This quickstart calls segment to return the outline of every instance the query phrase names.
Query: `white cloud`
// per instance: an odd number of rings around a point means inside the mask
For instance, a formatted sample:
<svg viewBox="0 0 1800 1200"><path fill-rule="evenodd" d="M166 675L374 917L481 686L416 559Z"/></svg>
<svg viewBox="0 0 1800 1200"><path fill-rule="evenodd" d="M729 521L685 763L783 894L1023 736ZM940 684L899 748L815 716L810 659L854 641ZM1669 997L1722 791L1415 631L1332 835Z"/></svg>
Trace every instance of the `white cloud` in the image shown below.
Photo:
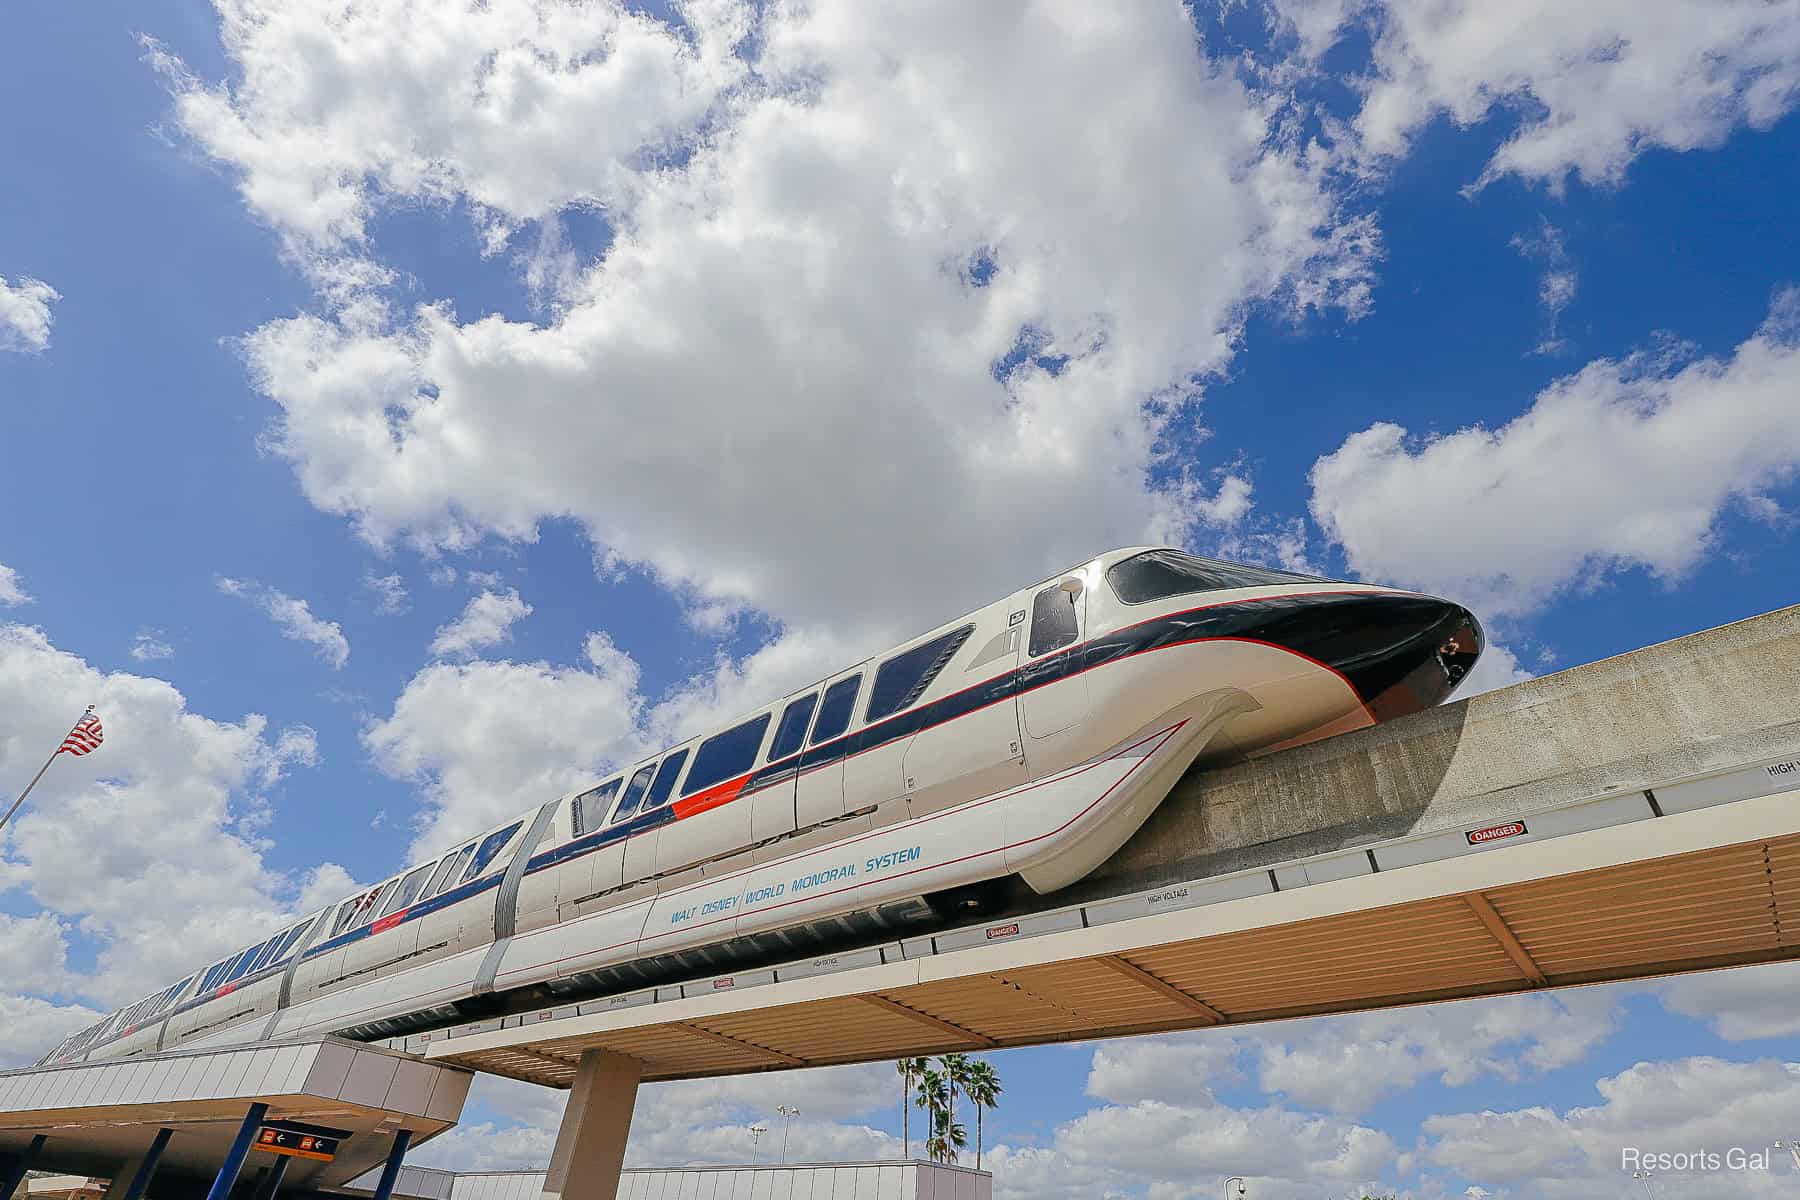
<svg viewBox="0 0 1800 1200"><path fill-rule="evenodd" d="M776 1160L783 1134L783 1121L775 1106L783 1103L802 1110L787 1133L787 1159L794 1162L851 1161L898 1157L900 1140L853 1119L899 1104L898 1078L890 1064L883 1063L646 1085L639 1091L627 1153L627 1165L675 1166ZM423 1147L412 1162L462 1171L540 1168L547 1164L568 1093L492 1077L479 1077L471 1091L465 1114L482 1117ZM769 1128L758 1147L748 1129L757 1122Z"/></svg>
<svg viewBox="0 0 1800 1200"><path fill-rule="evenodd" d="M1542 219L1536 235L1516 235L1510 244L1525 258L1542 263L1544 272L1540 280L1539 300L1547 319L1547 331L1534 350L1540 354L1557 353L1567 348L1567 342L1559 334L1558 327L1561 315L1574 298L1578 285L1578 273L1570 264L1562 233L1546 219Z"/></svg>
<svg viewBox="0 0 1800 1200"><path fill-rule="evenodd" d="M16 282L10 284L5 276L0 276L0 351L39 353L48 348L53 320L51 305L63 298L54 288L40 280L29 277L19 277Z"/></svg>
<svg viewBox="0 0 1800 1200"><path fill-rule="evenodd" d="M1398 1150L1388 1134L1357 1124L1270 1107L1181 1106L1144 1100L1133 1105L1098 1108L1058 1127L1049 1146L995 1146L982 1164L994 1172L997 1200L1084 1200L1152 1188L1152 1196L1216 1196L1227 1174L1248 1177L1252 1195L1270 1200L1298 1200L1326 1194L1360 1195L1351 1186L1373 1182L1393 1170Z"/></svg>
<svg viewBox="0 0 1800 1200"><path fill-rule="evenodd" d="M1536 678L1535 673L1525 668L1512 650L1490 638L1474 668L1455 690L1455 698L1464 699L1489 691L1510 686Z"/></svg>
<svg viewBox="0 0 1800 1200"><path fill-rule="evenodd" d="M1235 515L1248 496L1233 488L1192 510L1147 482L1161 436L1203 377L1227 364L1248 305L1367 305L1372 226L1345 218L1327 184L1328 156L1285 137L1273 102L1203 56L1182 10L1047 3L1015 17L906 4L770 7L759 16L754 79L728 51L753 18L735 5L688 6L685 38L605 5L367 6L340 20L336 5L234 2L223 5L226 48L244 80L228 90L172 75L187 133L237 172L251 206L314 256L360 241L370 212L385 205L460 198L503 227L602 200L617 237L542 325L428 306L407 317L305 315L262 326L244 344L257 384L280 409L271 439L318 508L348 515L368 539L457 549L489 536L529 540L544 519L574 517L599 547L644 565L713 615L746 603L798 628L855 615L870 628L917 627L1104 547ZM629 69L598 112L573 94Z"/></svg>
<svg viewBox="0 0 1800 1200"><path fill-rule="evenodd" d="M1597 1081L1600 1103L1559 1112L1549 1107L1432 1116L1423 1121L1426 1157L1479 1184L1550 1200L1624 1193L1631 1184L1631 1167L1622 1165L1624 1150L1689 1154L1706 1150L1722 1156L1732 1147L1762 1150L1800 1125L1800 1064L1767 1060L1739 1063L1706 1056L1663 1062L1642 1062L1616 1075ZM1656 1192L1667 1198L1753 1198L1791 1195L1793 1179L1782 1162L1776 1171L1657 1171Z"/></svg>
<svg viewBox="0 0 1800 1200"><path fill-rule="evenodd" d="M1800 991L1800 963L1783 963L1687 975L1666 982L1656 990L1665 1009L1708 1022L1719 1036L1731 1041L1800 1036L1800 1006L1794 1002Z"/></svg>
<svg viewBox="0 0 1800 1200"><path fill-rule="evenodd" d="M59 1004L36 997L0 992L0 1069L29 1065L74 1032L90 1025L104 1014L100 1011L78 1003Z"/></svg>
<svg viewBox="0 0 1800 1200"><path fill-rule="evenodd" d="M1737 128L1767 129L1790 110L1800 92L1800 15L1791 4L1749 0L1586 0L1578 5L1542 0L1490 5L1473 0L1386 0L1361 6L1283 2L1314 47L1328 43L1333 22L1355 11L1374 25L1373 67L1354 127L1367 150L1380 158L1404 154L1413 135L1434 118L1447 116L1460 126L1472 126L1501 112L1518 114L1519 124L1486 165L1480 183L1510 174L1559 188L1572 171L1591 184L1618 184L1637 155L1656 148L1681 151L1718 146Z"/></svg>
<svg viewBox="0 0 1800 1200"><path fill-rule="evenodd" d="M1672 581L1692 570L1711 547L1716 520L1728 503L1771 502L1763 493L1791 481L1800 462L1800 423L1794 420L1800 359L1800 288L1778 294L1766 323L1728 357L1682 361L1673 351L1597 360L1539 393L1529 411L1499 429L1471 428L1418 440L1397 424L1382 422L1353 435L1311 469L1312 513L1358 574L1462 596L1484 615L1516 615L1536 609L1565 587L1598 581L1611 572L1640 567Z"/></svg>
<svg viewBox="0 0 1800 1200"><path fill-rule="evenodd" d="M106 723L107 743L91 757L59 760L0 838L0 894L35 903L39 911L9 923L5 939L41 966L22 975L0 963L0 1005L10 1005L36 1023L63 1019L18 997L73 993L107 1005L136 998L212 955L242 945L249 933L269 929L317 895L307 885L269 871L245 824L267 813L268 794L290 769L316 761L316 738L302 726L271 734L263 717L253 714L231 724L188 712L183 694L164 681L121 672L103 673L51 643L40 629L0 625L0 778L28 778L66 729L70 714L46 708L45 697L96 704ZM68 970L55 944L66 935L80 935L95 952L93 969ZM329 867L322 877L340 883L342 872Z"/></svg>
<svg viewBox="0 0 1800 1200"><path fill-rule="evenodd" d="M176 651L160 630L143 629L136 634L129 652L133 659L142 662L165 660L173 657Z"/></svg>
<svg viewBox="0 0 1800 1200"><path fill-rule="evenodd" d="M389 717L369 723L362 737L377 767L391 777L419 782L426 803L413 853L422 854L543 803L596 778L601 770L637 745L638 671L635 662L600 635L591 635L586 646L587 666L563 668L546 663L478 662L428 665L407 683Z"/></svg>
<svg viewBox="0 0 1800 1200"><path fill-rule="evenodd" d="M0 563L0 605L13 606L21 605L31 602L31 597L24 589L16 570Z"/></svg>
<svg viewBox="0 0 1800 1200"><path fill-rule="evenodd" d="M1263 1089L1306 1107L1354 1114L1369 1111L1378 1101L1433 1077L1446 1087L1459 1087L1490 1078L1512 1081L1582 1061L1597 1045L1617 1031L1620 1015L1611 992L1597 992L1488 998L1427 1008L1314 1019L1261 1038L1259 1081Z"/></svg>
<svg viewBox="0 0 1800 1200"><path fill-rule="evenodd" d="M348 660L351 648L338 623L321 619L312 613L307 602L290 596L275 588L255 582L222 577L215 584L221 593L248 601L263 611L277 626L285 638L309 644L320 659L340 670Z"/></svg>
<svg viewBox="0 0 1800 1200"><path fill-rule="evenodd" d="M410 606L408 592L400 575L396 573L378 577L371 571L364 574L364 587L374 594L376 602L375 612L382 615L394 615L406 612Z"/></svg>
<svg viewBox="0 0 1800 1200"><path fill-rule="evenodd" d="M530 615L534 608L522 599L515 588L504 592L484 591L470 600L458 618L437 630L430 648L431 654L441 657L463 657L510 640L512 625Z"/></svg>

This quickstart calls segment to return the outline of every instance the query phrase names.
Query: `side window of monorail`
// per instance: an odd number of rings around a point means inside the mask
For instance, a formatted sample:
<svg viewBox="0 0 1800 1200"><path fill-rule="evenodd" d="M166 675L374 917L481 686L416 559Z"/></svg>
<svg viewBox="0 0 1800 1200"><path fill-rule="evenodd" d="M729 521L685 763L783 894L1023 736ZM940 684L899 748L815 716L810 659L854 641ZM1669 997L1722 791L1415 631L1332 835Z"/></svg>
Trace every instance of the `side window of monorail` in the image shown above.
<svg viewBox="0 0 1800 1200"><path fill-rule="evenodd" d="M1250 565L1203 558L1171 550L1152 550L1117 563L1107 571L1107 581L1120 600L1127 604L1139 604L1180 595L1238 588L1287 585L1322 581L1315 577Z"/></svg>
<svg viewBox="0 0 1800 1200"><path fill-rule="evenodd" d="M369 904L359 911L351 927L358 930L372 921L388 896L392 894L398 885L399 880L395 879L387 882Z"/></svg>
<svg viewBox="0 0 1800 1200"><path fill-rule="evenodd" d="M765 713L704 741L695 750L693 766L682 786L683 797L748 771L753 766L771 718L771 714Z"/></svg>
<svg viewBox="0 0 1800 1200"><path fill-rule="evenodd" d="M461 877L461 882L468 882L480 877L504 847L518 831L523 822L516 822L504 829L489 835L481 841L468 867Z"/></svg>
<svg viewBox="0 0 1800 1200"><path fill-rule="evenodd" d="M1029 656L1034 657L1059 649L1076 641L1079 635L1079 625L1075 606L1077 598L1064 591L1059 585L1052 585L1038 592L1033 603L1033 613L1029 644Z"/></svg>
<svg viewBox="0 0 1800 1200"><path fill-rule="evenodd" d="M453 848L443 857L419 898L423 900L435 896L452 876L462 852ZM463 849L472 851L472 845Z"/></svg>
<svg viewBox="0 0 1800 1200"><path fill-rule="evenodd" d="M604 824L606 814L621 784L621 779L614 778L574 798L571 803L572 836L578 837L598 829Z"/></svg>
<svg viewBox="0 0 1800 1200"><path fill-rule="evenodd" d="M804 742L807 727L818 699L818 693L813 693L789 703L783 713L774 738L768 758L772 762L787 757L800 750Z"/></svg>
<svg viewBox="0 0 1800 1200"><path fill-rule="evenodd" d="M908 708L920 697L974 631L972 623L901 652L881 665L874 676L865 719L872 722Z"/></svg>
<svg viewBox="0 0 1800 1200"><path fill-rule="evenodd" d="M208 969L203 978L199 991L203 993L209 992L219 984L234 958L227 958Z"/></svg>
<svg viewBox="0 0 1800 1200"><path fill-rule="evenodd" d="M611 819L614 823L620 822L636 814L655 772L655 763L643 767L634 774L626 788L622 799Z"/></svg>
<svg viewBox="0 0 1800 1200"><path fill-rule="evenodd" d="M284 935L271 960L277 962L285 959L312 925L313 921L309 919L302 922Z"/></svg>
<svg viewBox="0 0 1800 1200"><path fill-rule="evenodd" d="M408 906L416 899L436 864L427 864L418 868L406 875L401 884L393 893L383 907L380 915L385 917Z"/></svg>
<svg viewBox="0 0 1800 1200"><path fill-rule="evenodd" d="M660 807L670 799L678 777L688 756L688 751L684 749L671 754L664 760L655 777L645 801L644 810L649 811Z"/></svg>
<svg viewBox="0 0 1800 1200"><path fill-rule="evenodd" d="M232 966L223 979L222 983L230 983L242 977L247 971L253 959L266 943L258 943L241 953L233 962Z"/></svg>
<svg viewBox="0 0 1800 1200"><path fill-rule="evenodd" d="M366 907L364 899L372 899L371 894L365 893L342 903L330 932L332 936L345 932L351 925L357 915Z"/></svg>
<svg viewBox="0 0 1800 1200"><path fill-rule="evenodd" d="M861 673L836 682L825 691L809 744L816 745L842 734L848 726L855 699L860 686Z"/></svg>

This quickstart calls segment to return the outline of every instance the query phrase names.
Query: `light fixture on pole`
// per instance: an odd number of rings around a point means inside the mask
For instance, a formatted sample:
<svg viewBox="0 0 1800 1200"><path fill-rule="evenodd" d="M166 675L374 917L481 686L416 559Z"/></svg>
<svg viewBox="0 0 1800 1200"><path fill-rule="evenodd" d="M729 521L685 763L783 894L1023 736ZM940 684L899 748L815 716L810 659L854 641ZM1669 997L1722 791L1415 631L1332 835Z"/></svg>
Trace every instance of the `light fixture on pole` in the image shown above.
<svg viewBox="0 0 1800 1200"><path fill-rule="evenodd" d="M1646 1170L1633 1170L1632 1178L1641 1182L1647 1195L1653 1200L1658 1200L1658 1195L1652 1180L1653 1172Z"/></svg>
<svg viewBox="0 0 1800 1200"><path fill-rule="evenodd" d="M791 1120L800 1114L800 1110L796 1107L783 1104L778 1106L778 1112L784 1116L784 1127L780 1162L785 1163L788 1134L791 1127Z"/></svg>
<svg viewBox="0 0 1800 1200"><path fill-rule="evenodd" d="M1788 1150L1795 1164L1797 1170L1800 1170L1800 1138L1785 1140L1778 1139L1772 1144L1776 1150L1784 1149Z"/></svg>
<svg viewBox="0 0 1800 1200"><path fill-rule="evenodd" d="M1241 1198L1247 1195L1246 1183L1244 1177L1230 1177L1223 1182L1225 1200L1232 1200L1233 1196ZM1236 1192L1232 1190L1232 1184L1236 1184Z"/></svg>
<svg viewBox="0 0 1800 1200"><path fill-rule="evenodd" d="M753 1165L759 1161L759 1147L760 1137L767 1132L767 1126L760 1124L753 1124L747 1128L753 1140Z"/></svg>

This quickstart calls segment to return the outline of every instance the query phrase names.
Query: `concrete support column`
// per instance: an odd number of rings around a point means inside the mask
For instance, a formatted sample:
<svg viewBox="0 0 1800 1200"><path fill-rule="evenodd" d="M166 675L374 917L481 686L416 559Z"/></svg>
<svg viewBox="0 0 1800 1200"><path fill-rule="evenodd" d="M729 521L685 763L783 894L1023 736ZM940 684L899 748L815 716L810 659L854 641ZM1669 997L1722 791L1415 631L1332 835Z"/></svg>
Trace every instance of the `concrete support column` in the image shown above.
<svg viewBox="0 0 1800 1200"><path fill-rule="evenodd" d="M101 1200L142 1200L173 1131L165 1126L159 1130L150 1147L144 1154L126 1161L115 1174Z"/></svg>
<svg viewBox="0 0 1800 1200"><path fill-rule="evenodd" d="M251 1105L236 1137L207 1195L207 1200L227 1200L236 1183L242 1167L258 1128L270 1107L265 1103L259 1102Z"/></svg>
<svg viewBox="0 0 1800 1200"><path fill-rule="evenodd" d="M40 1134L34 1136L27 1149L15 1156L6 1156L0 1162L0 1200L12 1200L15 1191L24 1179L27 1171L31 1169L47 1139L46 1135Z"/></svg>
<svg viewBox="0 0 1800 1200"><path fill-rule="evenodd" d="M573 1089L559 1130L542 1195L543 1200L615 1200L642 1067L641 1061L605 1050L589 1050L582 1055Z"/></svg>

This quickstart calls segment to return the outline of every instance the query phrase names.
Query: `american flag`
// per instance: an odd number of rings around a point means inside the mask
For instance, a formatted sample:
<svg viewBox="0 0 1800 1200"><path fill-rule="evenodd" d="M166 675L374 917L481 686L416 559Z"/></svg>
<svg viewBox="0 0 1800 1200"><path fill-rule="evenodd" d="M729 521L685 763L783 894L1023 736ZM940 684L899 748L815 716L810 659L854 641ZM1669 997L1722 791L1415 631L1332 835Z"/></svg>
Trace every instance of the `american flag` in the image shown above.
<svg viewBox="0 0 1800 1200"><path fill-rule="evenodd" d="M102 724L97 715L90 710L72 729L61 745L59 753L65 752L78 757L91 753L101 745L104 739Z"/></svg>

